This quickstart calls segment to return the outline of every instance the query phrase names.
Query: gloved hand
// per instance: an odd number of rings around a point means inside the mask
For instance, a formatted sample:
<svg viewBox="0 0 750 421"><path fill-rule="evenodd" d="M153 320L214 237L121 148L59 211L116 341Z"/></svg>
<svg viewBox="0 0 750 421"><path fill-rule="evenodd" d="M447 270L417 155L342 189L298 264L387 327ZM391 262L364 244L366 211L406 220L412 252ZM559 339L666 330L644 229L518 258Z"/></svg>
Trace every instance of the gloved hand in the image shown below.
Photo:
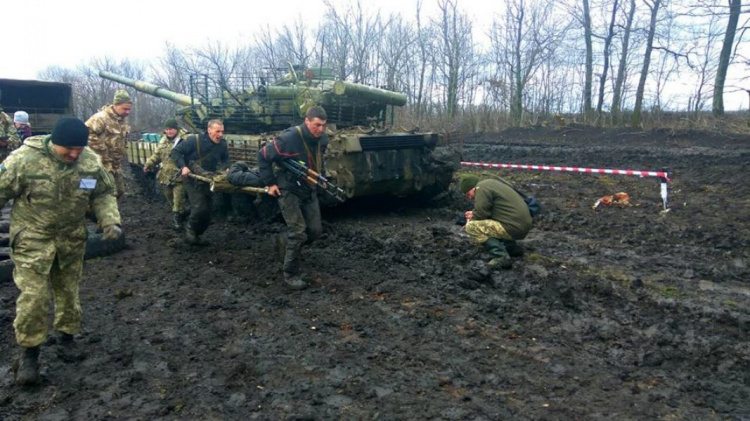
<svg viewBox="0 0 750 421"><path fill-rule="evenodd" d="M121 237L123 233L121 227L114 224L103 227L103 231L102 238L109 241L112 240L116 240Z"/></svg>

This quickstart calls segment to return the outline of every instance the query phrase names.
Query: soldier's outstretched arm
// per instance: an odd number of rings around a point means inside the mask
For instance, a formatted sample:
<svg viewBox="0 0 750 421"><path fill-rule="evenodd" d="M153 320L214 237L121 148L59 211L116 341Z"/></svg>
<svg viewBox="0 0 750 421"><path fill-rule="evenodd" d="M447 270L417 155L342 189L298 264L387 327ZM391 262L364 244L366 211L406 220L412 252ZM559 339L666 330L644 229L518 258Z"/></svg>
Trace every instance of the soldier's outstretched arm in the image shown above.
<svg viewBox="0 0 750 421"><path fill-rule="evenodd" d="M157 147L153 154L148 158L144 166L147 168L153 168L161 162L162 156L166 156L165 152L169 150L171 146L169 142L160 142Z"/></svg>
<svg viewBox="0 0 750 421"><path fill-rule="evenodd" d="M117 203L115 184L113 176L107 172L104 168L101 168L97 176L97 184L92 193L90 201L97 219L102 227L113 225L121 225L121 220Z"/></svg>

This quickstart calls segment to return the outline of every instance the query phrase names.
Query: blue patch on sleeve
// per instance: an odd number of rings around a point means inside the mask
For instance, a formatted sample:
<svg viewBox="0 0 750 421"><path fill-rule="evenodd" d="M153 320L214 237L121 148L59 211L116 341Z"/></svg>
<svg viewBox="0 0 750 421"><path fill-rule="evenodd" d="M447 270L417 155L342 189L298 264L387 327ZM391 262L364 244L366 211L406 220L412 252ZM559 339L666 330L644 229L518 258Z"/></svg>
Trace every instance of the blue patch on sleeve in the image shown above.
<svg viewBox="0 0 750 421"><path fill-rule="evenodd" d="M79 185L79 189L87 190L91 190L95 189L97 183L97 179L86 178L82 178L80 181Z"/></svg>

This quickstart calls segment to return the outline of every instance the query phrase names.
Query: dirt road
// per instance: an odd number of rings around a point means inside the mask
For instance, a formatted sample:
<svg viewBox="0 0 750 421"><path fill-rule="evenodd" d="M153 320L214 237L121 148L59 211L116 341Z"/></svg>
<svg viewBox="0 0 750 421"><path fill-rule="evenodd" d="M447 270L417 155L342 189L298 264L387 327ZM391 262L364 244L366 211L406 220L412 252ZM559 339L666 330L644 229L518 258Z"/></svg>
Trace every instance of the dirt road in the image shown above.
<svg viewBox="0 0 750 421"><path fill-rule="evenodd" d="M750 419L750 268L750 182L750 139L701 133L610 131L576 127L560 130L532 129L466 137L463 151L467 160L652 170L671 169L671 211L662 213L657 179L493 170L539 198L546 209L525 243L528 254L509 271L489 270L484 263L488 257L471 245L453 220L470 205L454 194L429 204L387 200L352 203L324 212L324 237L304 250L304 267L313 288L291 293L282 287L279 259L274 255L273 234L284 229L281 222L264 225L219 219L206 232L211 245L196 249L175 242L165 204L133 191L121 202L129 249L109 257L87 261L81 290L85 329L78 339L87 356L81 361L64 361L56 356L54 343L42 349L43 384L21 389L12 383L11 366L16 353L12 327L16 290L11 283L0 284L0 419L86 420L91 419L469 419L473 420ZM632 206L591 209L595 199L621 191L629 193Z"/></svg>

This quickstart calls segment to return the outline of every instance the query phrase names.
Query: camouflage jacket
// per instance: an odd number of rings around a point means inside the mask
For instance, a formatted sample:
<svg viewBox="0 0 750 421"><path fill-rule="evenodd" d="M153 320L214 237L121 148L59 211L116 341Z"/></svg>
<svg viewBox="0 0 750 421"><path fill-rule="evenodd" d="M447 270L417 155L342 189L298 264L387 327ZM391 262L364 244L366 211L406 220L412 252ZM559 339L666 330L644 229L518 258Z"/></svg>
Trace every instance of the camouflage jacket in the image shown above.
<svg viewBox="0 0 750 421"><path fill-rule="evenodd" d="M524 239L532 227L532 219L529 212L528 206L523 199L510 185L494 179L481 180L476 186L475 201L473 212L473 216L475 220L493 219L501 223L508 233L516 240Z"/></svg>
<svg viewBox="0 0 750 421"><path fill-rule="evenodd" d="M177 139L169 140L165 134L160 140L156 149L146 162L144 166L154 169L161 162L161 168L156 176L160 184L165 185L169 183L173 176L177 173L178 169L174 162L170 157L171 150L184 140L178 134L176 138ZM181 182L181 178L179 176L174 182Z"/></svg>
<svg viewBox="0 0 750 421"><path fill-rule="evenodd" d="M33 136L25 140L25 144L0 165L0 207L14 198L11 214L11 248L18 235L23 235L25 240L40 241L40 253L56 252L63 254L81 246L86 239L85 214L90 204L101 226L120 224L120 217L115 196L114 181L111 175L106 172L96 154L86 147L75 163L69 164L60 159L50 144L50 136Z"/></svg>
<svg viewBox="0 0 750 421"><path fill-rule="evenodd" d="M130 129L129 125L125 122L125 118L118 116L111 105L106 105L98 112L89 118L85 123L89 130L89 135L88 146L101 157L102 164L107 171L114 172L120 171L121 162L126 153L127 146L126 142Z"/></svg>
<svg viewBox="0 0 750 421"><path fill-rule="evenodd" d="M11 151L21 146L21 140L18 135L18 133L13 123L13 119L7 114L1 111L0 112L0 139L8 138L6 147L0 147L0 162L7 157Z"/></svg>

